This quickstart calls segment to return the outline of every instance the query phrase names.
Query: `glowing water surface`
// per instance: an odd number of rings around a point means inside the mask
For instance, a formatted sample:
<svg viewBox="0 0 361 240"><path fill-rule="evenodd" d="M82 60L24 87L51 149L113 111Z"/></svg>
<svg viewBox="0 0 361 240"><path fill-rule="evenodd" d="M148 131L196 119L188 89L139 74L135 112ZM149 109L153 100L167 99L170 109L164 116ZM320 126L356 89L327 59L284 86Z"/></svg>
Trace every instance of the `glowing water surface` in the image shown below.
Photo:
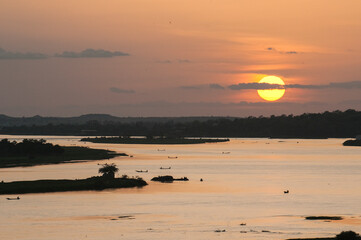
<svg viewBox="0 0 361 240"><path fill-rule="evenodd" d="M220 143L189 145L142 145L96 144L79 142L79 137L56 137L42 136L50 142L65 145L79 145L125 152L134 157L119 157L109 160L20 168L0 169L0 180L8 181L42 179L68 179L85 178L96 174L100 163L116 163L120 169L119 175L141 176L150 184L144 188L21 195L20 201L6 201L7 195L0 195L0 239L32 240L97 239L265 239L279 239L322 236L331 236L343 230L351 230L361 233L361 147L342 147L343 139L313 140L287 139L234 139L226 143ZM156 183L149 181L152 177L166 174L180 177L187 176L190 182ZM336 215L346 217L341 221L308 221L303 218L309 215ZM0 136L2 138L21 139L22 136ZM134 170L148 170L148 173L138 173ZM168 170L161 170L160 167L172 167ZM214 232L223 229L227 232ZM291 193L283 194L288 189Z"/></svg>

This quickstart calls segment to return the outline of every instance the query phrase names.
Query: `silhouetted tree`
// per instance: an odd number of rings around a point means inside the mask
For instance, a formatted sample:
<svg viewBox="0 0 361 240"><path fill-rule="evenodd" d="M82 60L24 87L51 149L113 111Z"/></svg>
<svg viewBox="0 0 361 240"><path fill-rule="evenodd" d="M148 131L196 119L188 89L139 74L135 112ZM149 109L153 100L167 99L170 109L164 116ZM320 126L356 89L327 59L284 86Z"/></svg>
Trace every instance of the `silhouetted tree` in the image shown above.
<svg viewBox="0 0 361 240"><path fill-rule="evenodd" d="M113 178L115 177L115 173L119 171L119 170L115 164L113 163L109 164L106 164L102 165L102 166L99 170L98 172L104 175L103 176L103 177L110 178L114 179Z"/></svg>
<svg viewBox="0 0 361 240"><path fill-rule="evenodd" d="M360 235L352 231L342 231L340 234L336 235L336 239L339 240L359 240L361 239Z"/></svg>

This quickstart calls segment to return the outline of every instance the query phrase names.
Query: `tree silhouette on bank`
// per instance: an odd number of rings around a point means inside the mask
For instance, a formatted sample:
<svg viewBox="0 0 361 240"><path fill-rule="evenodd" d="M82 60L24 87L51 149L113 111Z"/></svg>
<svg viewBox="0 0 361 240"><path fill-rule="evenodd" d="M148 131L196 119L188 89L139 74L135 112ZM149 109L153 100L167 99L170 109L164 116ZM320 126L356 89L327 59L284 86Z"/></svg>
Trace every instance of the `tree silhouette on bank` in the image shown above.
<svg viewBox="0 0 361 240"><path fill-rule="evenodd" d="M119 170L117 166L113 163L109 164L103 164L101 168L100 168L98 172L104 175L103 176L103 177L108 178L114 179L115 177L115 172L116 174Z"/></svg>

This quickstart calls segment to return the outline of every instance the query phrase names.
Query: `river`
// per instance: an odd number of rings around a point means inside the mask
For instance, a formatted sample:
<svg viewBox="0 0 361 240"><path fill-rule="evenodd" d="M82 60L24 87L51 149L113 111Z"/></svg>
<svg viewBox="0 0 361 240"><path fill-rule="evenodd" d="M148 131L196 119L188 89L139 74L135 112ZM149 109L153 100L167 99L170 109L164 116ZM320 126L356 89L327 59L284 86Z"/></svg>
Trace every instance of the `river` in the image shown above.
<svg viewBox="0 0 361 240"><path fill-rule="evenodd" d="M0 136L12 140L20 140L24 138L43 138L52 143L70 146L76 145L107 149L126 153L134 157L118 157L108 160L18 168L0 169L0 180L9 181L44 179L75 179L98 175L99 164L116 163L120 170L118 175L141 176L150 184L144 188L20 195L20 201L9 201L5 199L11 195L0 195L0 239L28 240L107 239L157 240L164 239L278 239L333 236L343 230L351 230L361 233L361 147L342 147L343 139L312 140L296 139L233 139L229 142L188 145L142 145L100 144L80 142L78 137L24 136ZM151 178L159 175L171 175L175 177L188 177L190 182L159 183L150 181ZM337 221L310 221L303 218L312 215L342 216L345 220ZM148 170L148 173L137 173L136 170ZM289 194L284 194L284 190L289 190Z"/></svg>

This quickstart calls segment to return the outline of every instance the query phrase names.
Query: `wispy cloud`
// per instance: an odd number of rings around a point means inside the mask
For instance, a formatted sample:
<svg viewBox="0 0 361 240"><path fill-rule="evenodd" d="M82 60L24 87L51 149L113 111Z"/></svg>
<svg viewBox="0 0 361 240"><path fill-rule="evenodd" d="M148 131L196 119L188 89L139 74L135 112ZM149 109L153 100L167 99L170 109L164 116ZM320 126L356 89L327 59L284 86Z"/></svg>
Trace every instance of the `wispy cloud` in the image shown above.
<svg viewBox="0 0 361 240"><path fill-rule="evenodd" d="M226 88L218 84L201 84L199 85L190 85L177 87L180 89L185 90L197 90L212 89L223 90Z"/></svg>
<svg viewBox="0 0 361 240"><path fill-rule="evenodd" d="M225 88L222 86L218 84L209 84L209 88L214 89L224 90Z"/></svg>
<svg viewBox="0 0 361 240"><path fill-rule="evenodd" d="M160 61L156 61L156 63L165 64L170 64L173 62L170 60L158 60Z"/></svg>
<svg viewBox="0 0 361 240"><path fill-rule="evenodd" d="M202 86L198 85L191 85L187 86L181 86L178 88L185 90L197 90L202 89Z"/></svg>
<svg viewBox="0 0 361 240"><path fill-rule="evenodd" d="M41 53L29 52L23 53L19 52L15 52L7 51L1 48L0 49L0 59L7 59L11 60L22 59L35 60L48 58L49 57L45 54Z"/></svg>
<svg viewBox="0 0 361 240"><path fill-rule="evenodd" d="M174 60L174 59L172 60L166 59L164 60L160 60L156 61L156 63L165 64L180 63L191 63L191 61L187 59L178 59Z"/></svg>
<svg viewBox="0 0 361 240"><path fill-rule="evenodd" d="M118 51L109 51L101 49L93 49L89 48L80 52L66 51L60 54L55 54L55 57L70 58L108 58L120 56L129 56L129 54L127 53L122 52Z"/></svg>
<svg viewBox="0 0 361 240"><path fill-rule="evenodd" d="M234 90L240 90L253 89L257 90L276 89L327 89L331 88L346 89L357 89L361 88L361 81L350 81L348 82L332 82L328 84L320 85L313 85L293 84L279 85L279 84L257 83L241 83L228 86L229 89Z"/></svg>
<svg viewBox="0 0 361 240"><path fill-rule="evenodd" d="M178 63L191 63L191 61L187 59L178 59Z"/></svg>
<svg viewBox="0 0 361 240"><path fill-rule="evenodd" d="M280 54L287 54L291 55L293 54L297 54L300 52L294 51L284 51L276 50L278 49L271 47L269 47L265 50L269 51L273 51L276 52Z"/></svg>
<svg viewBox="0 0 361 240"><path fill-rule="evenodd" d="M109 90L114 93L123 94L134 94L135 92L134 90L128 89L122 89L115 87L111 87Z"/></svg>
<svg viewBox="0 0 361 240"><path fill-rule="evenodd" d="M228 86L229 89L234 90L245 90L254 89L258 90L273 89L284 89L284 86L282 85L277 84L259 83L238 83L240 84L235 84Z"/></svg>

